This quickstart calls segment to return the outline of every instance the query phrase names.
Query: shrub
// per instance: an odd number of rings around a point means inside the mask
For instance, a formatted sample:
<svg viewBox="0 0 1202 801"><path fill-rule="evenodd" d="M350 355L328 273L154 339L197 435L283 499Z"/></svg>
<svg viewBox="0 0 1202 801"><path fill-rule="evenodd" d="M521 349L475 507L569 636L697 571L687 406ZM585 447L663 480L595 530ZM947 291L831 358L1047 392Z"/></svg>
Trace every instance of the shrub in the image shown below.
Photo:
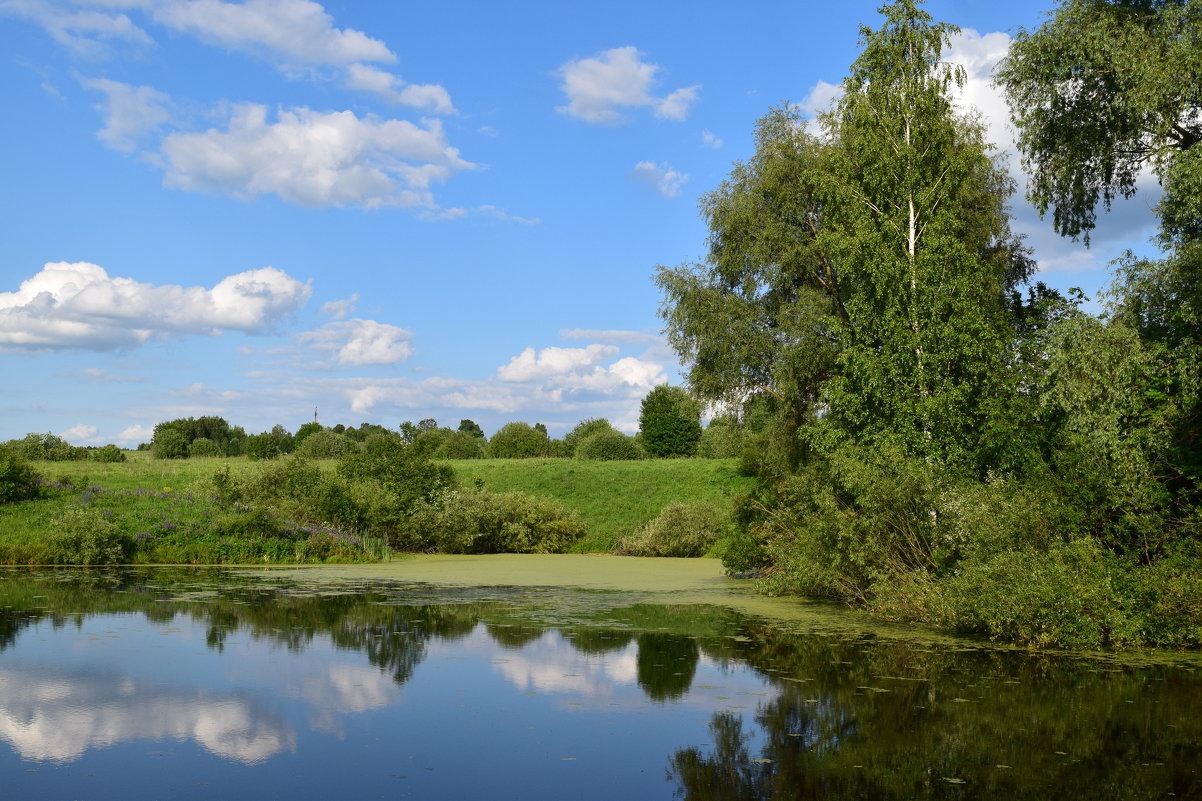
<svg viewBox="0 0 1202 801"><path fill-rule="evenodd" d="M18 452L8 446L0 446L0 504L12 503L40 497L42 493L41 476Z"/></svg>
<svg viewBox="0 0 1202 801"><path fill-rule="evenodd" d="M555 501L519 492L496 494L475 488L469 491L451 491L417 504L408 522L407 544L410 549L433 549L449 553L559 553L585 534L585 527L575 514Z"/></svg>
<svg viewBox="0 0 1202 801"><path fill-rule="evenodd" d="M366 440L363 452L345 454L338 463L338 474L352 483L368 479L377 481L399 502L402 509L408 509L419 500L431 498L445 488L453 487L455 480L454 472L449 465L435 463L395 435L374 435Z"/></svg>
<svg viewBox="0 0 1202 801"><path fill-rule="evenodd" d="M93 461L105 463L124 463L127 459L125 452L114 444L107 444L90 452Z"/></svg>
<svg viewBox="0 0 1202 801"><path fill-rule="evenodd" d="M248 436L246 440L246 456L252 460L268 460L277 458L281 455L281 451L275 438L269 433L264 433Z"/></svg>
<svg viewBox="0 0 1202 801"><path fill-rule="evenodd" d="M568 456L574 456L580 441L593 434L604 431L617 431L606 418L590 418L580 422L562 438Z"/></svg>
<svg viewBox="0 0 1202 801"><path fill-rule="evenodd" d="M1033 549L1006 551L981 561L967 560L947 587L950 621L959 631L984 634L992 638L1041 647L1092 649L1107 645L1126 645L1138 640L1135 623L1127 614L1115 585L1116 565L1094 540L1084 539L1055 544L1045 552Z"/></svg>
<svg viewBox="0 0 1202 801"><path fill-rule="evenodd" d="M682 557L698 557L704 555L729 528L729 517L722 514L714 504L706 502L687 503L673 502L666 505L655 519L621 543L618 550L623 553L639 556Z"/></svg>
<svg viewBox="0 0 1202 801"><path fill-rule="evenodd" d="M119 531L116 525L105 518L101 511L91 507L75 505L66 508L54 521L56 530L50 539L50 552L52 561L57 564L101 565L125 563L133 550L133 539Z"/></svg>
<svg viewBox="0 0 1202 801"><path fill-rule="evenodd" d="M299 431L297 437L298 443L295 453L301 456L314 459L325 459L338 458L354 449L354 444L343 436L328 430L309 431L302 437Z"/></svg>
<svg viewBox="0 0 1202 801"><path fill-rule="evenodd" d="M1142 638L1147 644L1159 647L1195 648L1202 644L1202 552L1194 542L1182 542L1174 546L1167 555L1150 564L1133 566L1117 579L1137 621Z"/></svg>
<svg viewBox="0 0 1202 801"><path fill-rule="evenodd" d="M701 434L696 455L703 458L738 458L742 456L745 448L745 438L743 430L736 418L730 415L724 415L713 418Z"/></svg>
<svg viewBox="0 0 1202 801"><path fill-rule="evenodd" d="M193 440L189 447L189 455L193 458L209 458L221 456L222 454L221 450L217 443L210 439L203 437Z"/></svg>
<svg viewBox="0 0 1202 801"><path fill-rule="evenodd" d="M156 427L152 444L153 455L157 459L178 459L187 458L189 451L189 442L184 434L175 427L165 427L161 425Z"/></svg>
<svg viewBox="0 0 1202 801"><path fill-rule="evenodd" d="M482 437L466 431L448 431L432 454L433 458L440 459L467 459L484 458L487 449L486 442Z"/></svg>
<svg viewBox="0 0 1202 801"><path fill-rule="evenodd" d="M604 461L611 460L631 460L644 458L645 454L635 438L625 435L615 429L594 431L581 439L575 450L575 459Z"/></svg>
<svg viewBox="0 0 1202 801"><path fill-rule="evenodd" d="M489 442L488 451L493 458L528 458L545 457L551 455L553 447L547 433L522 422L509 422L497 431Z"/></svg>

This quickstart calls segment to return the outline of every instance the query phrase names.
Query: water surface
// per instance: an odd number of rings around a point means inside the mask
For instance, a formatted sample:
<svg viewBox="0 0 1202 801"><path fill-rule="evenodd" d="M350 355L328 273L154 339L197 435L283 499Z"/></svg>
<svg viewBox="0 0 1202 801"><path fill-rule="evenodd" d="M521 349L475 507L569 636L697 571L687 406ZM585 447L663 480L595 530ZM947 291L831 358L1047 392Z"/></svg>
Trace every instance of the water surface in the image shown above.
<svg viewBox="0 0 1202 801"><path fill-rule="evenodd" d="M1170 654L1106 655L1032 653L889 626L823 604L760 598L708 560L506 556L413 559L384 565L263 570L197 568L0 570L0 799L248 798L597 799L940 798L1202 798L1202 686L1194 657Z"/></svg>

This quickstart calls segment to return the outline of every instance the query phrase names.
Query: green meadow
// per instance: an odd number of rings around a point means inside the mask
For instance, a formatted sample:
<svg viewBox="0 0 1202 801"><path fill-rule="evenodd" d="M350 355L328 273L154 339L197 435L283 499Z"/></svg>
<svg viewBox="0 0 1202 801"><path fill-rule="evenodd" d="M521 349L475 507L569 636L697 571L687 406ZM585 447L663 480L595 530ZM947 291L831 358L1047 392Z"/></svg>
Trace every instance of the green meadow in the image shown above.
<svg viewBox="0 0 1202 801"><path fill-rule="evenodd" d="M336 475L337 460L253 461L243 457L203 459L155 459L145 452L134 452L125 463L37 462L33 465L45 483L44 497L0 506L0 564L47 564L67 561L53 546L73 526L85 532L73 545L88 556L78 561L154 563L337 562L376 561L404 548L375 532L288 514L295 506L270 506L270 516L254 503L223 504L218 481L245 487L291 481L300 465L330 478ZM567 550L578 552L611 552L626 538L652 522L670 504L710 504L727 520L737 500L751 491L757 480L741 474L735 459L676 459L597 462L565 459L484 459L442 462L454 471L453 485L466 497L526 497L554 502L580 525ZM90 543L99 529L127 542L122 558L95 550L104 546Z"/></svg>

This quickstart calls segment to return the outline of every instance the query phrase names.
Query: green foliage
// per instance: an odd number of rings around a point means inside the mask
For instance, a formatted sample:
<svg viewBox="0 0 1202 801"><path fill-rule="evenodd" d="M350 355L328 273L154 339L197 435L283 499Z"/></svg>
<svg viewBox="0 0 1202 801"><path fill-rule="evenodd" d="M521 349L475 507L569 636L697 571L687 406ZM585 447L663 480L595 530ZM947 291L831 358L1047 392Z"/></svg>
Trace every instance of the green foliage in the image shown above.
<svg viewBox="0 0 1202 801"><path fill-rule="evenodd" d="M700 415L701 404L683 388L661 385L651 390L641 403L640 418L640 440L649 455L658 458L695 455L701 435Z"/></svg>
<svg viewBox="0 0 1202 801"><path fill-rule="evenodd" d="M595 430L579 439L574 452L576 459L601 461L642 459L645 455L637 440L614 429L607 430Z"/></svg>
<svg viewBox="0 0 1202 801"><path fill-rule="evenodd" d="M702 432L696 455L702 458L738 458L743 455L746 439L745 433L737 418L733 415L720 415L711 419L709 423Z"/></svg>
<svg viewBox="0 0 1202 801"><path fill-rule="evenodd" d="M958 557L962 543L948 536L939 523L944 476L925 460L908 457L897 448L868 449L846 444L825 459L814 461L794 477L780 481L766 519L760 523L758 533L776 568L767 585L775 592L795 592L866 603L876 595L878 587L913 571L942 571Z"/></svg>
<svg viewBox="0 0 1202 801"><path fill-rule="evenodd" d="M221 456L221 451L216 442L204 437L192 441L189 447L189 456L192 458L207 458Z"/></svg>
<svg viewBox="0 0 1202 801"><path fill-rule="evenodd" d="M422 549L430 548L449 553L557 553L565 551L584 534L585 528L577 516L555 501L518 492L495 494L477 489L468 491L452 490L416 504L409 522L410 545Z"/></svg>
<svg viewBox="0 0 1202 801"><path fill-rule="evenodd" d="M191 443L199 439L209 440L216 444L219 455L234 456L244 454L246 435L241 427L231 427L224 418L213 416L196 418L182 418L161 422L156 425L150 446L156 457L162 459L180 459L189 457Z"/></svg>
<svg viewBox="0 0 1202 801"><path fill-rule="evenodd" d="M265 432L247 437L245 452L247 457L252 460L265 460L276 459L282 454L275 439L269 433Z"/></svg>
<svg viewBox="0 0 1202 801"><path fill-rule="evenodd" d="M488 455L493 458L515 459L545 457L551 455L553 447L545 429L541 431L523 422L510 422L501 427L488 442Z"/></svg>
<svg viewBox="0 0 1202 801"><path fill-rule="evenodd" d="M443 460L452 459L476 459L486 457L487 444L483 436L462 430L452 431L448 429L439 429L446 434L441 437L436 447L431 454L432 458Z"/></svg>
<svg viewBox="0 0 1202 801"><path fill-rule="evenodd" d="M1108 208L1115 197L1133 195L1141 172L1149 165L1167 190L1159 209L1169 235L1185 233L1202 219L1202 193L1195 192L1201 179L1202 101L1196 90L1202 67L1202 2L1191 0L1164 2L1116 0L1065 0L1038 30L1019 30L996 76L1006 94L1018 132L1024 167L1029 172L1028 196L1041 213L1052 207L1055 230L1067 236L1087 238L1095 223L1098 203Z"/></svg>
<svg viewBox="0 0 1202 801"><path fill-rule="evenodd" d="M302 438L299 431L297 437L298 443L295 453L301 456L312 459L329 459L338 458L355 449L354 443L343 436L326 429L316 431L309 431Z"/></svg>
<svg viewBox="0 0 1202 801"><path fill-rule="evenodd" d="M403 509L411 508L417 501L430 499L441 490L455 486L455 475L451 467L433 462L413 446L404 442L394 434L373 436L364 443L363 451L344 455L339 461L337 471L345 479L353 483L368 480L377 481Z"/></svg>
<svg viewBox="0 0 1202 801"><path fill-rule="evenodd" d="M0 504L14 503L42 496L41 476L28 462L21 452L10 445L0 445Z"/></svg>
<svg viewBox="0 0 1202 801"><path fill-rule="evenodd" d="M717 506L708 502L685 503L673 502L665 506L656 518L621 543L619 552L637 556L670 557L697 557L705 555L726 532L730 522L728 516L720 512Z"/></svg>
<svg viewBox="0 0 1202 801"><path fill-rule="evenodd" d="M152 445L152 451L156 459L182 459L188 456L189 441L184 433L177 428L159 424L155 429Z"/></svg>
<svg viewBox="0 0 1202 801"><path fill-rule="evenodd" d="M125 452L120 448L114 444L107 444L90 451L90 458L94 461L104 463L121 463L127 460Z"/></svg>
<svg viewBox="0 0 1202 801"><path fill-rule="evenodd" d="M57 564L95 565L118 564L126 562L133 549L132 539L119 531L117 526L108 520L100 510L83 505L72 505L65 508L55 519L55 532L50 541L50 552L52 561Z"/></svg>
<svg viewBox="0 0 1202 801"><path fill-rule="evenodd" d="M1139 641L1135 623L1126 612L1116 584L1117 565L1092 539L1053 544L1046 552L1028 549L1000 553L982 561L969 561L949 583L952 622L958 630L985 634L993 638L1040 647L1092 649L1108 645L1125 645Z"/></svg>
<svg viewBox="0 0 1202 801"><path fill-rule="evenodd" d="M327 430L319 423L313 421L302 424L297 430L293 438L294 449L299 449L306 438L313 434Z"/></svg>
<svg viewBox="0 0 1202 801"><path fill-rule="evenodd" d="M485 434L482 428L476 423L469 419L461 419L457 430L468 434L477 438L484 438Z"/></svg>
<svg viewBox="0 0 1202 801"><path fill-rule="evenodd" d="M605 431L616 431L607 418L588 418L579 423L563 437L563 444L568 456L575 456L577 447L582 439L594 433Z"/></svg>

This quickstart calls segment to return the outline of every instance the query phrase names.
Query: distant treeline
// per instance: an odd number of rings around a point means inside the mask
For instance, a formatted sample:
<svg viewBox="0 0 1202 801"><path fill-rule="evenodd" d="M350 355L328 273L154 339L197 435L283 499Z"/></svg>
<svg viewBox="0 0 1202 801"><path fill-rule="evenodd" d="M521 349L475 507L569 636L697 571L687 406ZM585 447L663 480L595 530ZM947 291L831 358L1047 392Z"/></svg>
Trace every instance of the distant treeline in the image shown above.
<svg viewBox="0 0 1202 801"><path fill-rule="evenodd" d="M151 451L156 458L169 459L245 456L254 459L272 459L294 453L316 459L331 459L362 450L367 441L375 437L396 438L432 459L516 458L573 458L595 460L618 460L685 457L724 458L742 457L768 425L770 414L766 406L749 405L742 418L721 414L702 426L702 404L682 388L663 385L652 389L641 403L640 430L635 436L618 431L606 418L590 418L579 423L560 440L551 437L544 423L508 422L490 437L471 419L462 419L456 428L441 426L433 418L402 422L395 430L373 423L325 426L317 422L306 422L293 433L282 424L260 433L248 435L241 426L232 426L222 417L179 418L157 424L151 441L138 448Z"/></svg>

